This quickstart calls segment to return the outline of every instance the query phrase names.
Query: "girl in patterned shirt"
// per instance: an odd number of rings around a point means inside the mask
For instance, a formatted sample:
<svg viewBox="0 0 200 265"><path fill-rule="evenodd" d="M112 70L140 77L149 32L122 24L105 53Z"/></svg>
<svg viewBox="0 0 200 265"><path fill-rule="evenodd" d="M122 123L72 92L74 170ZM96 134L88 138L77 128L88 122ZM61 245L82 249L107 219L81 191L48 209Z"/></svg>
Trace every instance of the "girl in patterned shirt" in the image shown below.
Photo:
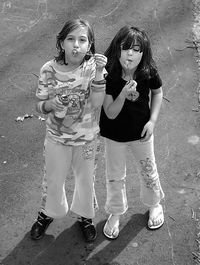
<svg viewBox="0 0 200 265"><path fill-rule="evenodd" d="M40 239L54 218L59 218L65 216L69 210L65 190L65 179L72 167L75 178L75 188L72 203L70 209L79 216L79 222L84 237L86 241L93 241L96 237L96 230L92 220L95 215L95 209L97 206L94 188L94 166L97 137L99 130L96 114L96 109L102 106L105 93L105 80L104 76L106 72L105 67L107 59L104 55L95 53L94 34L92 28L86 20L76 19L67 21L57 37L57 41L56 46L58 50L58 56L44 64L41 69L36 95L39 100L37 104L37 109L40 113L47 114L46 127L46 135L44 144L45 164L45 173L43 184L42 204L36 221L31 228L31 239Z"/></svg>

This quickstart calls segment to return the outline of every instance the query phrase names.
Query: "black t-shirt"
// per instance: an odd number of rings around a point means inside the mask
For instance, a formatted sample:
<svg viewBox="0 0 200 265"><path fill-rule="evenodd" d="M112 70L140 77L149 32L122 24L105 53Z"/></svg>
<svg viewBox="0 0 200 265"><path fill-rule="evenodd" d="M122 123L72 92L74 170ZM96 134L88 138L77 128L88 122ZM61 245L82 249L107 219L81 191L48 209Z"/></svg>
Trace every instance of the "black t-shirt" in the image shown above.
<svg viewBox="0 0 200 265"><path fill-rule="evenodd" d="M143 80L136 80L137 84L137 88L136 89L139 93L139 98L134 102L126 99L123 106L121 111L115 119L109 119L106 115L102 107L100 118L100 132L101 136L108 138L115 141L121 142L125 142L137 140L141 139L141 133L145 124L149 121L150 116L149 97L149 93L151 89L157 89L162 86L162 82L160 77L158 73L156 72L153 77ZM125 85L126 81L120 77L120 78L114 80L109 76L106 81L106 94L111 95L114 101L116 99Z"/></svg>

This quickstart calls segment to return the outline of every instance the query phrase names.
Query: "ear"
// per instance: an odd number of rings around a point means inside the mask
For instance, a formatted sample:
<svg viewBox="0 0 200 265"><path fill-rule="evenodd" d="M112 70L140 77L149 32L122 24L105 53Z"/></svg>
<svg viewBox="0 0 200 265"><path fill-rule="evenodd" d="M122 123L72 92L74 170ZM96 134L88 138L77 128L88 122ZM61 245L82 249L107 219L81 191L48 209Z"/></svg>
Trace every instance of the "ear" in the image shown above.
<svg viewBox="0 0 200 265"><path fill-rule="evenodd" d="M63 46L63 42L60 42L60 45L63 50L64 50Z"/></svg>

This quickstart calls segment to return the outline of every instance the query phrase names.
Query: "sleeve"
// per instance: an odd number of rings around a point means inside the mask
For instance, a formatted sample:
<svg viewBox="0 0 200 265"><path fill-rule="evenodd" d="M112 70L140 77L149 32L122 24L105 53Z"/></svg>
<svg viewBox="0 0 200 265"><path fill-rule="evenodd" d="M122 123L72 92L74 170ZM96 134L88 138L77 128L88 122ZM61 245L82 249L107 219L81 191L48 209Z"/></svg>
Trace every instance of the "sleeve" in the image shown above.
<svg viewBox="0 0 200 265"><path fill-rule="evenodd" d="M158 72L156 72L153 77L150 78L150 89L159 89L162 85L162 81Z"/></svg>
<svg viewBox="0 0 200 265"><path fill-rule="evenodd" d="M36 92L36 97L41 100L45 100L48 99L48 81L46 65L44 65L40 70L39 78L38 80L38 84Z"/></svg>
<svg viewBox="0 0 200 265"><path fill-rule="evenodd" d="M36 108L39 113L47 114L50 112L46 112L45 109L45 102L48 98L49 100L49 91L48 86L49 88L48 75L47 64L45 64L40 70L39 78L38 80L38 84L36 92L36 96L39 100L36 104Z"/></svg>
<svg viewBox="0 0 200 265"><path fill-rule="evenodd" d="M113 87L112 83L113 83L111 79L111 77L110 79L107 75L106 80L106 94L113 96Z"/></svg>

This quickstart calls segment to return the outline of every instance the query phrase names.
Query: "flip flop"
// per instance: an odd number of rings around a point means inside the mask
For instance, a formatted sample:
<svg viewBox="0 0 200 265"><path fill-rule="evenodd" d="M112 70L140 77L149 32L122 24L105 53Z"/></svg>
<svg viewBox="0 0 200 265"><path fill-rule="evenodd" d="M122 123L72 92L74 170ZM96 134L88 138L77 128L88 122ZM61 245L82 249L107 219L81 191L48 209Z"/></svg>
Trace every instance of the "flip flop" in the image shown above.
<svg viewBox="0 0 200 265"><path fill-rule="evenodd" d="M114 227L111 227L110 224L110 219L111 219L113 215L111 213L107 220L105 224L103 229L103 233L105 236L106 237L109 239L116 239L119 235L119 221L117 221ZM108 232L109 230L109 234Z"/></svg>
<svg viewBox="0 0 200 265"><path fill-rule="evenodd" d="M149 216L148 227L149 229L154 230L160 228L164 223L164 215L162 205L159 204L158 207L159 205L159 209L157 211L157 215L155 216L154 214L154 217L152 213L154 209L154 207L150 208L149 212ZM154 224L156 220L161 220L160 223L156 224L158 225L153 225L153 222ZM150 222L152 222L152 225L150 225Z"/></svg>

